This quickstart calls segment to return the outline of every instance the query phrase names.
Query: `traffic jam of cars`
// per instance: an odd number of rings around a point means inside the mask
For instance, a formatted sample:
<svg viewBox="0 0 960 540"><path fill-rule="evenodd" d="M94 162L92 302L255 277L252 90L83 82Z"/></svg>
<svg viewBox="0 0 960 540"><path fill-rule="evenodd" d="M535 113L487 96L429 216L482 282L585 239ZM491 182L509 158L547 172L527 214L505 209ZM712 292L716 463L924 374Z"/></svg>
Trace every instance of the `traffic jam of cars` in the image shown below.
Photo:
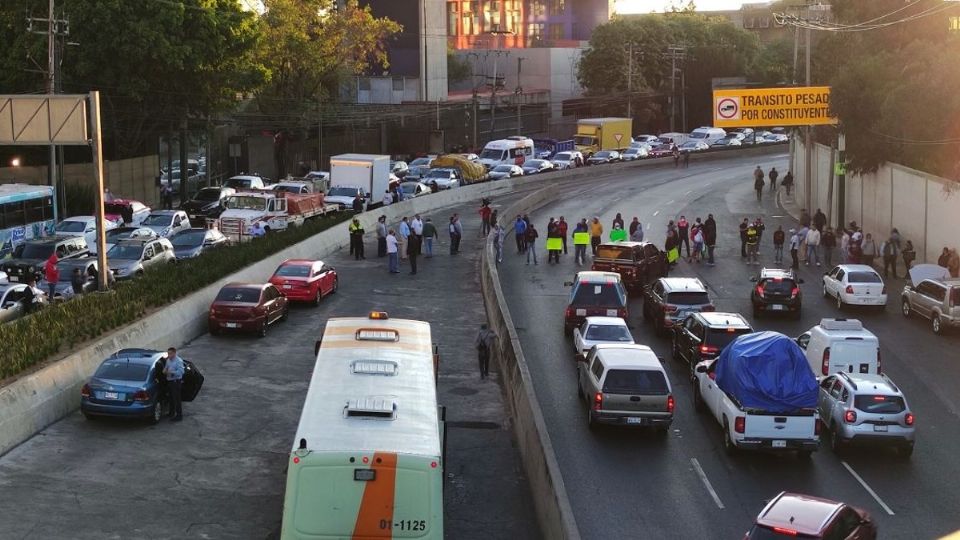
<svg viewBox="0 0 960 540"><path fill-rule="evenodd" d="M564 313L564 333L572 337L578 398L582 401L590 431L601 425L646 428L664 437L678 406L665 361L632 336L631 295L638 298L643 321L653 327L653 335L669 340L672 359L680 363L692 387L692 409L715 420L721 446L730 455L746 452L792 453L806 460L824 444L840 457L853 447L883 456L887 451L906 459L913 454L918 420L901 388L882 369L879 338L858 319L846 317L845 311L883 310L889 298L883 279L871 265L841 264L827 270L818 284L825 302L835 305L838 313L795 337L753 326L741 313L718 311L707 287L698 277L668 277L667 255L652 243L623 241L600 244L590 271L581 271L566 285L571 289ZM798 537L876 538L876 525L865 511L843 503L784 491L768 502L744 538L755 539ZM932 264L913 267L901 298L902 316L927 320L935 335L959 324L960 283ZM762 268L750 279L752 287L747 292L754 320L778 317L798 319L803 306L800 285L804 283L791 269Z"/></svg>

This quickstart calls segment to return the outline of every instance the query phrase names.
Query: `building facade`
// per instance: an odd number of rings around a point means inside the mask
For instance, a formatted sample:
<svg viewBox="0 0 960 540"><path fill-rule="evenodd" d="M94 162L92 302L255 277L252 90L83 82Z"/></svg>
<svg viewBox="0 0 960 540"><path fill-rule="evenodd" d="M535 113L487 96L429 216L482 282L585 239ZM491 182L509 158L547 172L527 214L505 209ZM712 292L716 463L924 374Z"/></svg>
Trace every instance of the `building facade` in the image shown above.
<svg viewBox="0 0 960 540"><path fill-rule="evenodd" d="M594 28L608 21L613 11L613 0L446 0L446 29L449 45L456 50L498 48L576 47L583 41L588 41Z"/></svg>

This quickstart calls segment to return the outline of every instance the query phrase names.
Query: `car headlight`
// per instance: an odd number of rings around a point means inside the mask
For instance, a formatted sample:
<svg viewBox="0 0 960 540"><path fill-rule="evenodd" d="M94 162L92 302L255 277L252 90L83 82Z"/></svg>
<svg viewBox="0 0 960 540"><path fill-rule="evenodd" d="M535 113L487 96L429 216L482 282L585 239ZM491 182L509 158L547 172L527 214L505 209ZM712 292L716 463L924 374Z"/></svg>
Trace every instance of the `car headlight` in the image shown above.
<svg viewBox="0 0 960 540"><path fill-rule="evenodd" d="M117 275L122 275L127 273L128 272L128 268L124 267L118 267L120 268L115 268L114 271Z"/></svg>

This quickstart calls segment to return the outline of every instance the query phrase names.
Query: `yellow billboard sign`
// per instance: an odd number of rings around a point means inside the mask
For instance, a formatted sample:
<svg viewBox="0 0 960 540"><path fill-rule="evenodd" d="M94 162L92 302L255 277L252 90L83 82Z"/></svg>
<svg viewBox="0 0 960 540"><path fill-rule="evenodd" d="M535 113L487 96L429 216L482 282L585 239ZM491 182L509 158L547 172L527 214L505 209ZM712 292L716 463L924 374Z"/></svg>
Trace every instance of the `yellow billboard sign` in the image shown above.
<svg viewBox="0 0 960 540"><path fill-rule="evenodd" d="M839 120L832 115L829 109L830 95L830 86L804 87L749 89L735 89L713 90L714 126L722 128L733 127L777 126L798 126L836 124Z"/></svg>

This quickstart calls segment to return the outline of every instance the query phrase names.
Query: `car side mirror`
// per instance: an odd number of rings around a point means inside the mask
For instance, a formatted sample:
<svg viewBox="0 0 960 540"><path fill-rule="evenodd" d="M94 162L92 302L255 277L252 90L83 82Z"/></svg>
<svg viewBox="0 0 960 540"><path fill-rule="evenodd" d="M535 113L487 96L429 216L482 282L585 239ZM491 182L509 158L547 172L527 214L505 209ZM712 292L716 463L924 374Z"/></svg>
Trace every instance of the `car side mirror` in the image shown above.
<svg viewBox="0 0 960 540"><path fill-rule="evenodd" d="M565 281L564 284L565 287L571 287L573 284L573 282L571 281Z"/></svg>
<svg viewBox="0 0 960 540"><path fill-rule="evenodd" d="M707 366L703 365L698 365L697 367L696 365L695 371L698 373L703 373L707 372Z"/></svg>

